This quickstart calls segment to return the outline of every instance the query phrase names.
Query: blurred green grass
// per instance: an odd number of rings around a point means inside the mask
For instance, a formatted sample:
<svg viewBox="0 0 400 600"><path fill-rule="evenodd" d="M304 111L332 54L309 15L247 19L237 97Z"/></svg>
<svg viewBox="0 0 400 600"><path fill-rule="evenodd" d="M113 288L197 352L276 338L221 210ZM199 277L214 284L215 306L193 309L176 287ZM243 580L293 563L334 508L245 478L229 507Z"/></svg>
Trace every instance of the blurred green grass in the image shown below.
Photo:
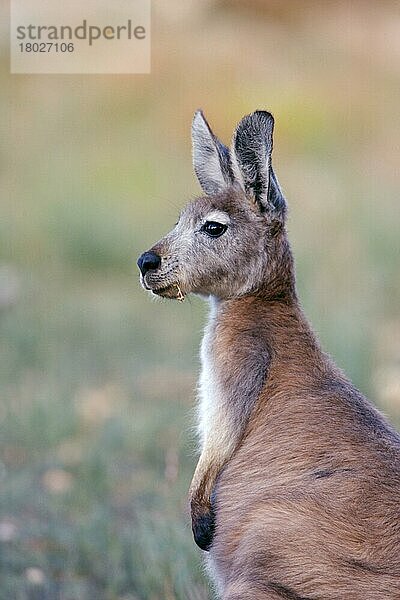
<svg viewBox="0 0 400 600"><path fill-rule="evenodd" d="M290 203L289 229L295 252L299 287L304 306L325 346L355 382L398 422L400 417L399 218L399 176L394 156L400 133L400 125L391 118L399 103L399 74L393 64L390 43L366 49L371 31L390 32L395 3L387 2L380 8L354 3L347 17L342 5L307 2L293 12L276 2L192 2L190 12L174 1L168 9L155 2L153 42L153 69L151 77L9 76L7 60L1 61L0 184L2 203L0 237L0 599L158 600L204 599L209 597L200 556L192 540L185 498L194 466L193 412L198 346L206 307L196 298L182 304L152 302L138 286L135 258L171 227L182 204L198 191L191 169L189 127L193 110L201 105L218 133L227 141L236 120L256 108L270 108L276 115L275 167Z"/></svg>

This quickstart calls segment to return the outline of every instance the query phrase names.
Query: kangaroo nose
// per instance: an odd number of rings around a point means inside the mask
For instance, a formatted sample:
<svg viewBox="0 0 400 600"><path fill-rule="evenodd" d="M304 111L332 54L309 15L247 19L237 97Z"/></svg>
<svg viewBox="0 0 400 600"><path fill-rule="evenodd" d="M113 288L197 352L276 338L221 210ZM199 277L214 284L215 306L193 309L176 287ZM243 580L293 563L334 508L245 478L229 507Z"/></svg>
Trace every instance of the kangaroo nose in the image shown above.
<svg viewBox="0 0 400 600"><path fill-rule="evenodd" d="M161 259L158 255L153 252L149 251L142 254L138 259L137 264L143 276L150 270L155 270L159 267L161 263Z"/></svg>

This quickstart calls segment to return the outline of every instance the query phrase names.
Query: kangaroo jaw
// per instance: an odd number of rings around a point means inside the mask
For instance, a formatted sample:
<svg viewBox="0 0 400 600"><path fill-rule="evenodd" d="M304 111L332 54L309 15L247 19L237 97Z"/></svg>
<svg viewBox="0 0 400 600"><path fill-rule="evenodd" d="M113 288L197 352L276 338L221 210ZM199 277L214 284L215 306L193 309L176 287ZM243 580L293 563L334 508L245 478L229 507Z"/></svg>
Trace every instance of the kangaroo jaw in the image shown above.
<svg viewBox="0 0 400 600"><path fill-rule="evenodd" d="M181 302L184 301L185 297L178 283L174 283L168 285L164 287L156 288L150 288L152 292L156 295L167 298L171 299L175 299Z"/></svg>

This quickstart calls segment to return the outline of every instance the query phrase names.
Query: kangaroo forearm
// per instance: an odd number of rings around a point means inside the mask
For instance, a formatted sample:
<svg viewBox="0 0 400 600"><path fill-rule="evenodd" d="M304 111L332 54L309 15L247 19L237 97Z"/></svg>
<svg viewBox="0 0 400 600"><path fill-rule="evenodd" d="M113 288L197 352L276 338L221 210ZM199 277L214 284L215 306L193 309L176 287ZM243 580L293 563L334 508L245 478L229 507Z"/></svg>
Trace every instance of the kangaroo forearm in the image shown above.
<svg viewBox="0 0 400 600"><path fill-rule="evenodd" d="M241 438L241 432L232 428L226 420L216 419L217 426L211 429L203 442L202 450L192 481L189 494L193 533L196 543L204 550L208 550L212 542L215 522L215 517L211 499L214 486L219 473L232 456Z"/></svg>
<svg viewBox="0 0 400 600"><path fill-rule="evenodd" d="M206 441L199 459L192 481L190 488L190 498L203 503L209 504L211 492L217 477L220 471L226 463L231 457L238 443L238 436L236 435L228 442L224 436L218 440L216 439Z"/></svg>
<svg viewBox="0 0 400 600"><path fill-rule="evenodd" d="M263 372L259 369L258 385L252 386L251 390L243 390L240 382L233 379L229 383L237 389L226 390L226 395L215 398L215 404L207 403L206 407L202 407L199 429L202 440L200 457L195 472L190 489L190 497L209 505L209 498L219 472L230 459L241 442L259 394L263 379Z"/></svg>
<svg viewBox="0 0 400 600"><path fill-rule="evenodd" d="M195 541L205 551L211 546L215 522L211 496L217 478L222 469L229 461L240 444L265 381L270 362L268 346L262 336L258 335L258 325L249 326L247 321L239 317L237 307L234 312L229 301L223 303L214 301L211 305L210 319L206 329L201 348L202 368L199 384L200 395L199 422L198 426L201 443L201 455L190 488L190 500L193 532ZM232 338L232 322L235 322L235 338ZM241 344L237 343L236 336L240 336Z"/></svg>
<svg viewBox="0 0 400 600"><path fill-rule="evenodd" d="M212 542L215 524L215 519L214 508L211 501L212 491L219 473L224 463L221 457L215 458L204 452L200 457L191 485L189 495L193 535L196 542L199 547L204 550L208 550Z"/></svg>

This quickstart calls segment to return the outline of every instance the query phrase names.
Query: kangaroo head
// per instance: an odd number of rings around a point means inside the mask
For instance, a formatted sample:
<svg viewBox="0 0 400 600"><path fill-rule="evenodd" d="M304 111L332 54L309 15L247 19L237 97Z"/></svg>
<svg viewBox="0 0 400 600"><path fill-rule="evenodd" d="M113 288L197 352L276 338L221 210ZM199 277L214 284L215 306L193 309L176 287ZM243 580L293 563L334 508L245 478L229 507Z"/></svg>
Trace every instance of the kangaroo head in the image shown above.
<svg viewBox="0 0 400 600"><path fill-rule="evenodd" d="M138 260L143 287L160 296L179 299L190 293L227 299L255 293L272 296L281 296L293 290L293 272L291 255L285 231L286 203L271 165L272 141L274 122L272 115L264 111L257 111L243 118L236 128L230 150L216 138L201 111L197 111L193 119L192 132L194 169L204 194L190 202L183 210L175 227Z"/></svg>

